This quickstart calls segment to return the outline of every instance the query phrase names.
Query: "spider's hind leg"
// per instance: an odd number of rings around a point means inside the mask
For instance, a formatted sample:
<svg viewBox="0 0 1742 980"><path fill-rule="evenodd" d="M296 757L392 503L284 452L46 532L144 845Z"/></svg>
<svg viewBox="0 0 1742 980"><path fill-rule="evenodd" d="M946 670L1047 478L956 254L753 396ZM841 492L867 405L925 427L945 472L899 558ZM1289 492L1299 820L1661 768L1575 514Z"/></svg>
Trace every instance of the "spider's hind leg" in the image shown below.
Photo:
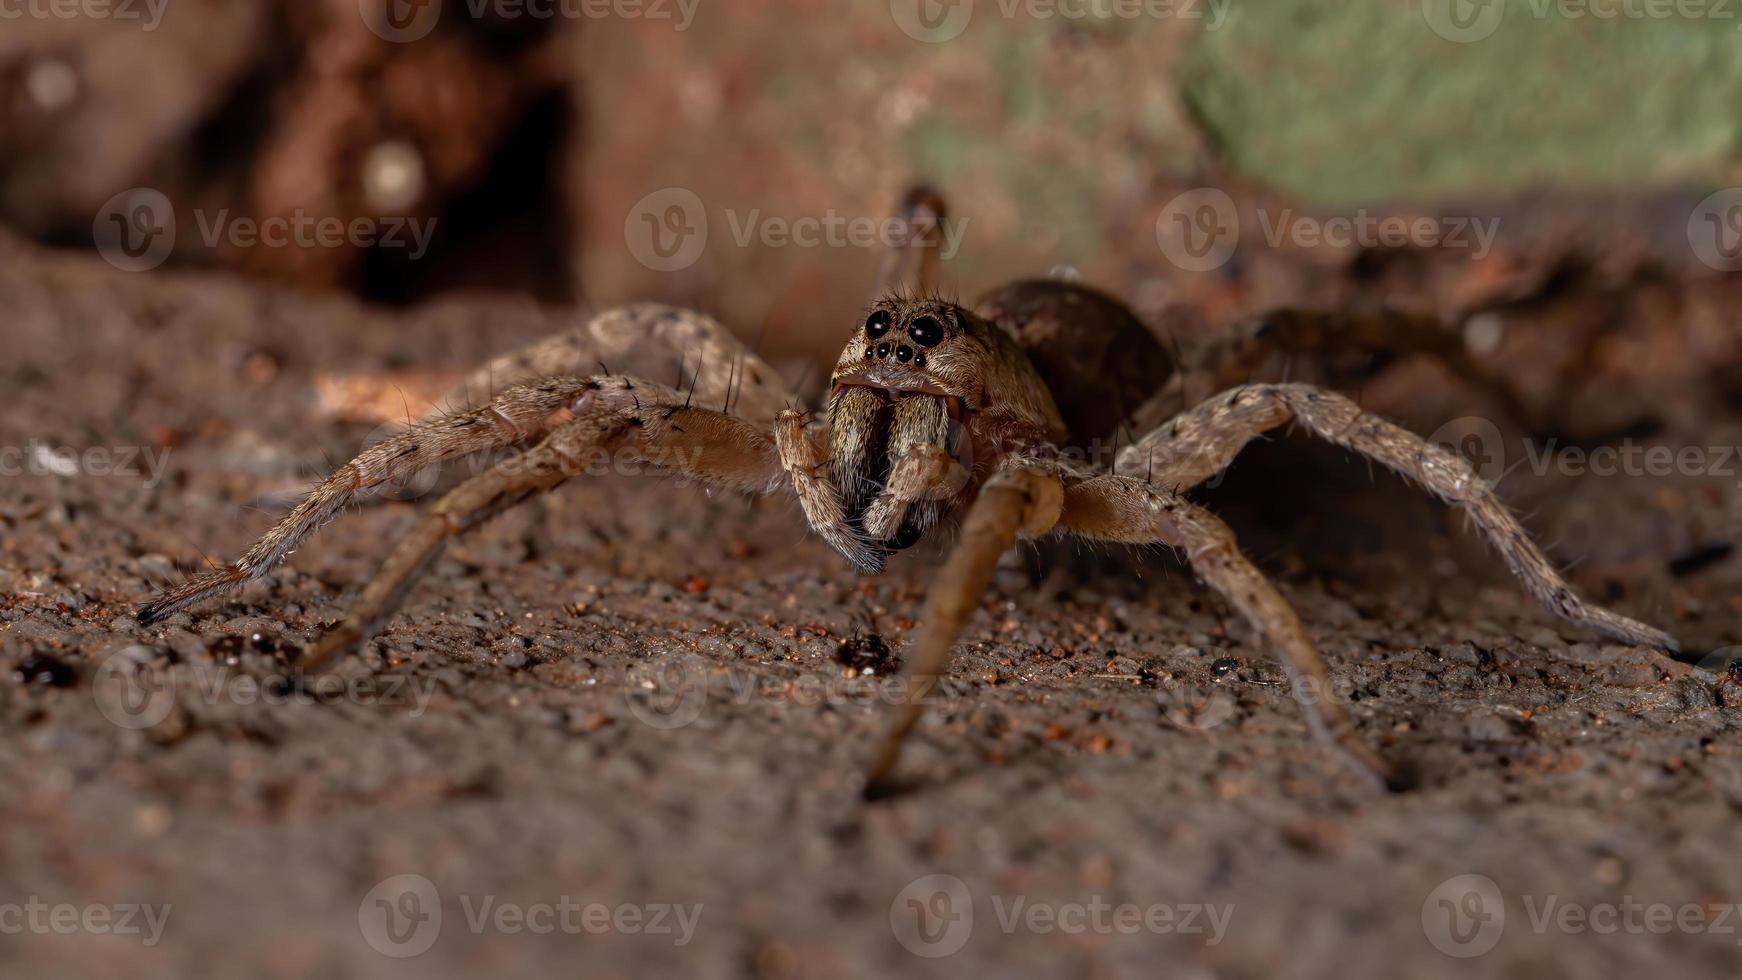
<svg viewBox="0 0 1742 980"><path fill-rule="evenodd" d="M1277 354L1322 365L1326 381L1337 387L1353 387L1397 358L1423 353L1437 360L1462 381L1490 397L1517 422L1532 424L1534 414L1503 377L1471 354L1461 332L1432 315L1387 308L1357 312L1335 312L1283 307L1245 318L1192 351L1178 384L1195 386L1206 377L1212 393L1251 381ZM1358 368L1335 365L1341 355L1358 355L1365 364Z"/></svg>

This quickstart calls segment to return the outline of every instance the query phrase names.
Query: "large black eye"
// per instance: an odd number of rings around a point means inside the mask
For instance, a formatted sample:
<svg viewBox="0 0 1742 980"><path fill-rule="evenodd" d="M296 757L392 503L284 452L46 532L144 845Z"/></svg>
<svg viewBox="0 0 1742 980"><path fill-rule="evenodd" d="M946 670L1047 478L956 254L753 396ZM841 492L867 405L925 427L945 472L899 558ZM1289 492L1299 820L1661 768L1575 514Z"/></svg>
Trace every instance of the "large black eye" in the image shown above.
<svg viewBox="0 0 1742 980"><path fill-rule="evenodd" d="M924 348L934 347L944 339L944 327L936 318L929 316L922 316L915 319L909 324L907 332L910 339L917 345Z"/></svg>
<svg viewBox="0 0 1742 980"><path fill-rule="evenodd" d="M889 312L880 310L871 314L866 323L865 330L867 337L874 340L882 337L890 330L892 320Z"/></svg>

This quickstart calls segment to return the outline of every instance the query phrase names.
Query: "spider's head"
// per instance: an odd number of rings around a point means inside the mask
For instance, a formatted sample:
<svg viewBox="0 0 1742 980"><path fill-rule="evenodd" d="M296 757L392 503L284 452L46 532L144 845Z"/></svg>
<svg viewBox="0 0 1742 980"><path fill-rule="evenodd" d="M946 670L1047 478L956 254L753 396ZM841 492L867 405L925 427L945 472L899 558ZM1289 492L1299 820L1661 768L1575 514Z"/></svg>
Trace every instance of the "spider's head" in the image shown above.
<svg viewBox="0 0 1742 980"><path fill-rule="evenodd" d="M946 301L893 295L874 302L857 326L836 366L833 377L834 387L861 386L897 395L923 394L955 401L956 414L979 407L982 392L981 369L988 348L974 335L982 324L969 313Z"/></svg>
<svg viewBox="0 0 1742 980"><path fill-rule="evenodd" d="M895 467L915 446L930 445L944 449L971 471L971 440L964 431L964 423L981 406L984 390L981 381L987 348L975 332L986 324L953 304L935 299L894 295L874 302L858 321L833 374L829 406L831 470L849 522L876 556L872 564L881 565L882 555L914 545L950 507L945 493L894 510L900 518L891 517L892 501L878 502Z"/></svg>
<svg viewBox="0 0 1742 980"><path fill-rule="evenodd" d="M870 563L848 554L869 571L888 553L914 545L955 506L963 486L958 474L982 475L990 461L985 450L997 440L992 433L1009 433L1023 427L1043 435L1062 425L1047 391L1016 344L990 322L953 303L934 298L896 295L877 300L865 311L834 370L828 410L831 470L849 523L877 557ZM953 482L928 488L923 499L900 505L890 494L888 483L906 456L927 454L926 445L942 450L960 466L948 466ZM987 420L998 420L983 433Z"/></svg>

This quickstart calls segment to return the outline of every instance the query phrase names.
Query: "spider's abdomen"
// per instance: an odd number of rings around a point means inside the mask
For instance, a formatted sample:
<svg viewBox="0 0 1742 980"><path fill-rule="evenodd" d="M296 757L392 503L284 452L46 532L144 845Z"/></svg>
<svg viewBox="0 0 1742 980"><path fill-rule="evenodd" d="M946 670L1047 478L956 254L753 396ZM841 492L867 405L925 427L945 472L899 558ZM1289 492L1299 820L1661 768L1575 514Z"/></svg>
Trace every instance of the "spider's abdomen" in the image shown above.
<svg viewBox="0 0 1742 980"><path fill-rule="evenodd" d="M1174 371L1173 359L1162 344L1123 303L1096 290L1057 280L1024 280L1008 285L982 297L976 306L978 313L998 326L1021 347L1048 388L1069 431L1070 442L1077 445L1112 436L1117 427L1164 386Z"/></svg>

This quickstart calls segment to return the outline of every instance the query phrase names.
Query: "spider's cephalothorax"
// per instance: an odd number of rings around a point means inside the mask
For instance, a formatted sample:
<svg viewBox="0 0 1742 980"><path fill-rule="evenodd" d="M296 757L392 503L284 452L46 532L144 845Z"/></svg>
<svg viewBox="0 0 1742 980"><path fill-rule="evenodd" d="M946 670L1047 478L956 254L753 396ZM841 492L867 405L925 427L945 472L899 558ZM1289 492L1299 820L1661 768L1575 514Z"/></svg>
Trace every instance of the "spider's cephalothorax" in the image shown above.
<svg viewBox="0 0 1742 980"><path fill-rule="evenodd" d="M1674 650L1668 634L1581 599L1465 459L1364 411L1339 393L1303 384L1242 384L1207 399L1127 444L1107 461L1067 462L1060 448L1085 445L1131 420L1148 419L1180 377L1156 340L1120 302L1093 290L1043 279L1009 285L968 308L929 297L942 200L919 189L909 196L905 217L915 236L887 262L878 298L860 317L833 374L825 424L803 409L778 376L718 322L697 313L649 304L609 310L581 320L574 329L484 367L461 390L496 390L487 405L461 412L441 412L370 448L323 481L237 561L197 576L142 605L140 621L154 622L265 574L349 503L446 461L494 450L514 455L450 491L403 541L344 621L301 657L298 668L309 672L363 643L385 622L416 577L454 537L522 499L584 473L604 453L720 488L796 497L812 530L860 568L872 572L950 513L961 513L960 538L933 580L908 659L915 684L872 765L868 789L886 788L899 752L1002 555L1020 539L1059 533L1091 541L1173 546L1282 659L1294 678L1312 729L1380 778L1389 772L1346 712L1312 640L1291 605L1241 551L1228 525L1184 495L1225 468L1252 438L1290 425L1386 466L1465 512L1531 593L1559 616L1625 642ZM890 291L894 268L917 264L918 297ZM659 384L675 362L697 365L686 389Z"/></svg>
<svg viewBox="0 0 1742 980"><path fill-rule="evenodd" d="M958 306L940 300L893 295L872 303L835 367L827 411L830 469L849 523L868 545L846 556L869 571L877 571L885 554L911 546L970 493L992 462L1019 447L1049 445L1064 439L1064 424L1048 390L1021 349L1004 331Z"/></svg>

